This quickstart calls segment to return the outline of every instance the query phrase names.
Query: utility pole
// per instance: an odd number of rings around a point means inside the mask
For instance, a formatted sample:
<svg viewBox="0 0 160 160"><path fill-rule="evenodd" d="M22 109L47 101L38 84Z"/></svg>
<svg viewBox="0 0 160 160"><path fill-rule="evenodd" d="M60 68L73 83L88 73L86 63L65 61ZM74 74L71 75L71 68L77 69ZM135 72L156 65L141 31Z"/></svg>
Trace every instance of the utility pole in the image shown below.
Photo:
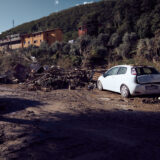
<svg viewBox="0 0 160 160"><path fill-rule="evenodd" d="M13 29L14 27L14 23L15 25L14 18L12 22L13 24Z"/></svg>
<svg viewBox="0 0 160 160"><path fill-rule="evenodd" d="M55 0L55 3L57 12L59 12L59 0Z"/></svg>

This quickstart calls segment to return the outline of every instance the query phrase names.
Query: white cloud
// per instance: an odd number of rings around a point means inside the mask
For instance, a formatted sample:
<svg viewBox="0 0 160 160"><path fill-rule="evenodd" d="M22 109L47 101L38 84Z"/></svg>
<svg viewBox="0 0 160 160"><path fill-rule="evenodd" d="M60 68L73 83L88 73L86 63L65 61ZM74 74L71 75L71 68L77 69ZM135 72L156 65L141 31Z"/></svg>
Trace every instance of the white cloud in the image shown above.
<svg viewBox="0 0 160 160"><path fill-rule="evenodd" d="M93 3L93 1L89 2L85 2L83 3L84 5Z"/></svg>
<svg viewBox="0 0 160 160"><path fill-rule="evenodd" d="M89 4L95 3L93 1L89 2L85 2L87 1L83 2L82 4L76 4L76 6L84 5Z"/></svg>

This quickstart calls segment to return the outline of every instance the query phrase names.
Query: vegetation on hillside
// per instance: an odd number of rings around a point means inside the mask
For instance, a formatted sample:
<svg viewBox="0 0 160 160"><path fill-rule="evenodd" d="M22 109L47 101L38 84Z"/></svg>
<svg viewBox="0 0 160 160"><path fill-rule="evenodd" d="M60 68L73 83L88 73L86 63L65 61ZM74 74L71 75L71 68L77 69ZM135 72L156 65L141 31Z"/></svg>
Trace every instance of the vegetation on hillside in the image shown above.
<svg viewBox="0 0 160 160"><path fill-rule="evenodd" d="M91 4L77 6L60 12L51 14L47 17L21 25L3 33L1 37L9 34L18 33L26 33L50 29L57 28L62 28L64 35L64 42L57 42L51 46L44 43L38 48L31 46L29 48L18 51L28 56L35 56L41 64L53 64L60 65L64 67L81 66L89 66L94 67L98 65L110 64L110 63L114 64L123 62L128 63L142 64L152 62L157 65L159 64L160 48L160 35L158 31L160 30L160 0L119 0L113 1L103 0L103 1ZM87 25L89 29L88 35L83 37L78 38L78 33L77 35L78 27L82 25ZM69 39L73 39L76 41L72 44L68 43Z"/></svg>
<svg viewBox="0 0 160 160"><path fill-rule="evenodd" d="M27 33L39 31L56 28L61 28L63 31L65 40L76 38L79 25L84 24L88 25L94 31L90 34L94 35L102 33L107 33L110 35L114 33L118 33L122 35L126 32L136 32L139 38L148 38L153 37L155 31L160 28L160 1L158 0L116 0L110 1L104 0L99 2L91 4L77 6L57 13L54 13L46 17L27 23L23 24L5 32L0 37L10 34L19 33Z"/></svg>

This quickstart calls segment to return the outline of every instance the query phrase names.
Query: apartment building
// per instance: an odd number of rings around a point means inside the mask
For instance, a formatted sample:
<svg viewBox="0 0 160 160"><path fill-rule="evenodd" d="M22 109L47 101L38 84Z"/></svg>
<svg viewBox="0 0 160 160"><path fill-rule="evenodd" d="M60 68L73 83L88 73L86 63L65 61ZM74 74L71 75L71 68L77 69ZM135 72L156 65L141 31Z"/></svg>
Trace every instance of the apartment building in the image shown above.
<svg viewBox="0 0 160 160"><path fill-rule="evenodd" d="M39 32L28 34L17 34L8 36L4 39L2 40L0 40L0 50L7 49L11 49L26 48L30 46L30 45L34 45L38 47L42 44L41 43L45 41L46 42L50 45L56 41L62 41L62 31L59 29L52 29L54 30L50 30Z"/></svg>
<svg viewBox="0 0 160 160"><path fill-rule="evenodd" d="M62 41L62 31L59 29L53 29L55 30L50 30L46 31L33 33L29 34L22 35L22 48L25 48L29 46L30 45L40 46L41 43L45 41L46 42L50 45L56 41Z"/></svg>
<svg viewBox="0 0 160 160"><path fill-rule="evenodd" d="M14 35L10 35L5 38L6 39L0 40L0 50L7 49L13 49L22 48L21 38L20 34L16 34Z"/></svg>

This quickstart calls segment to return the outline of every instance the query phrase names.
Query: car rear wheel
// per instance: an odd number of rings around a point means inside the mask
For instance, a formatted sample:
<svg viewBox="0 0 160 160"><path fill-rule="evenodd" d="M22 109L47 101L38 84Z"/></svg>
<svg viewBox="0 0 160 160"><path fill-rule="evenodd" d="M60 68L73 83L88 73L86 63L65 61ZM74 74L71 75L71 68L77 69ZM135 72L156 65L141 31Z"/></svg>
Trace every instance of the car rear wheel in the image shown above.
<svg viewBox="0 0 160 160"><path fill-rule="evenodd" d="M99 81L97 83L97 88L102 91L103 89L102 83Z"/></svg>
<svg viewBox="0 0 160 160"><path fill-rule="evenodd" d="M130 94L128 87L126 85L122 85L120 90L121 94L122 97L127 98L131 95Z"/></svg>

